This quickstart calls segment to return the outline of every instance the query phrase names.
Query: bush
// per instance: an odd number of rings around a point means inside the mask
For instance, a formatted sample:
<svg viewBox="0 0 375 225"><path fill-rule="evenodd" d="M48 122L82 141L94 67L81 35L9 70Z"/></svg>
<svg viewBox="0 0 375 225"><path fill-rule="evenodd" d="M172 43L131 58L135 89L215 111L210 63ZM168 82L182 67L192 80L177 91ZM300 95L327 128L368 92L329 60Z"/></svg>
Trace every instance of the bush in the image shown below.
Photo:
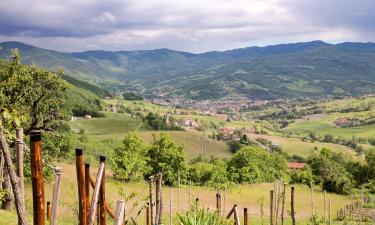
<svg viewBox="0 0 375 225"><path fill-rule="evenodd" d="M273 181L277 178L283 177L287 174L287 170L286 159L281 154L275 153L271 154L255 146L249 147L245 146L247 147L243 147L229 159L228 164L228 171L231 175L230 180L237 183L246 183L269 182Z"/></svg>
<svg viewBox="0 0 375 225"><path fill-rule="evenodd" d="M203 208L199 208L197 204L193 204L195 205L192 205L189 211L183 214L178 214L179 223L177 224L184 225L226 225L233 224L233 222L222 218L219 214L215 212L211 212Z"/></svg>

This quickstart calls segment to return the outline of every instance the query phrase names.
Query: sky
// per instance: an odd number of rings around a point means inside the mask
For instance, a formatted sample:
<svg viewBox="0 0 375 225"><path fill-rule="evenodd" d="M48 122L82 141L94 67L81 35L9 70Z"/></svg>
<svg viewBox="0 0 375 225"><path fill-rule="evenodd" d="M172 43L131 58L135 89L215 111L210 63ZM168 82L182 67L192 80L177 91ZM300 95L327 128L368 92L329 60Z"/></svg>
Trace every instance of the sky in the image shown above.
<svg viewBox="0 0 375 225"><path fill-rule="evenodd" d="M230 49L252 46L263 46L272 44L319 40L334 43L349 41L368 42L375 42L375 0L0 0L0 41L19 41L40 47L67 52L94 50L110 50L115 51L166 48L197 53L216 50L220 51Z"/></svg>

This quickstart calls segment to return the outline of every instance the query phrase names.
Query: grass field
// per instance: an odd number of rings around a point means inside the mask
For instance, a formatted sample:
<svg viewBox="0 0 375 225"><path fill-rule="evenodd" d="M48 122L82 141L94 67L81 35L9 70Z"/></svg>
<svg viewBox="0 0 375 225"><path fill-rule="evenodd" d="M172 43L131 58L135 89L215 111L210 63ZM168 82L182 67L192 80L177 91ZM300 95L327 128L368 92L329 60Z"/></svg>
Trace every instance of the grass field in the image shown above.
<svg viewBox="0 0 375 225"><path fill-rule="evenodd" d="M289 154L292 155L294 154L306 157L310 155L315 152L317 152L313 149L315 148L319 149L326 148L338 153L340 152L350 157L354 156L355 152L351 149L345 146L336 144L319 142L313 142L315 143L301 141L299 138L289 138L277 136L275 136L254 134L250 136L256 139L259 137L264 138L272 142L273 144L281 146L282 149Z"/></svg>
<svg viewBox="0 0 375 225"><path fill-rule="evenodd" d="M313 131L320 135L331 134L336 137L343 136L341 137L350 138L354 136L366 138L371 137L375 137L375 124L363 126L346 128L335 127L332 123L332 121L327 119L307 120L302 119L295 122L289 125L286 130L298 135L307 135L311 131Z"/></svg>
<svg viewBox="0 0 375 225"><path fill-rule="evenodd" d="M245 185L234 185L228 188L227 192L221 191L223 203L225 198L225 204L222 208L227 213L234 204L238 204L239 209L242 216L242 208L248 207L250 215L250 224L262 224L261 215L261 203L263 198L264 223L268 224L269 200L269 191L273 188L273 184L265 184ZM127 218L134 217L147 200L148 190L148 186L145 182L133 183L123 183L114 181L110 176L110 171L107 170L106 199L114 209L116 199L124 199L124 196L128 196L132 193L135 193L135 197L127 201L126 206ZM59 225L66 225L77 224L77 208L78 210L77 197L76 174L74 165L60 164L63 169L61 196L60 202ZM168 224L169 219L169 204L170 192L172 192L172 213L174 224L177 224L176 219L176 212L182 212L188 209L189 203L189 186L181 186L179 198L177 187L164 187L163 197L164 211L164 224ZM306 186L296 185L296 200L295 204L296 212L297 224L306 224L310 214L310 191ZM208 187L191 187L191 201L198 197L201 205L212 210L216 209L215 202L215 197L216 189ZM327 194L332 200L332 207L331 216L335 219L336 211L350 201L347 197L334 194ZM15 211L9 212L0 210L0 225L17 225ZM316 188L314 195L314 211L321 216L323 215L324 202L323 193ZM32 202L30 198L31 194L31 185L26 185L26 200L29 222L31 223ZM46 201L51 200L53 184L45 184L45 191ZM288 185L287 194L286 211L290 211L290 189ZM145 213L143 210L137 219L139 224L145 224ZM290 224L290 216L286 213L286 224ZM92 175L95 176L96 168L91 168ZM111 219L108 219L108 224L112 223Z"/></svg>
<svg viewBox="0 0 375 225"><path fill-rule="evenodd" d="M148 131L142 128L142 121L138 118L132 118L125 114L115 113L106 113L106 117L102 118L82 119L70 122L73 131L77 133L81 130L84 130L84 141L79 143L85 150L92 155L109 154L113 151L113 149L119 146L126 133L130 131L134 131L143 138L146 142L150 143L152 140L152 134L160 135L161 131ZM226 144L222 142L210 139L202 132L191 130L185 131L162 131L168 134L178 143L183 144L186 148L189 159L201 154L208 157L212 156L222 158L230 155L230 153Z"/></svg>

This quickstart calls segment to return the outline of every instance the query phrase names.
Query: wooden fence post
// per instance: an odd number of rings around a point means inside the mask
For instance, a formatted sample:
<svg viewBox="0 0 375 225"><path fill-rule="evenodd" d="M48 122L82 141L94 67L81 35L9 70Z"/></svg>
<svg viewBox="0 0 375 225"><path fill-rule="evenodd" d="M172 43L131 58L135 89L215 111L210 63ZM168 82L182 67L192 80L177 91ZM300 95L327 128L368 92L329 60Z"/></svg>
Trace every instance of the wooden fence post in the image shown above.
<svg viewBox="0 0 375 225"><path fill-rule="evenodd" d="M331 198L329 198L328 207L328 225L331 225Z"/></svg>
<svg viewBox="0 0 375 225"><path fill-rule="evenodd" d="M169 224L172 225L172 186L170 189L170 193L169 206Z"/></svg>
<svg viewBox="0 0 375 225"><path fill-rule="evenodd" d="M177 210L181 209L180 208L180 182L181 184L180 175L180 170L178 173L178 188L177 203Z"/></svg>
<svg viewBox="0 0 375 225"><path fill-rule="evenodd" d="M326 224L326 190L324 190L324 207L323 220L324 222L322 223Z"/></svg>
<svg viewBox="0 0 375 225"><path fill-rule="evenodd" d="M313 184L314 183L310 182L310 193L311 209L311 224L313 225L314 223L314 206L313 191Z"/></svg>
<svg viewBox="0 0 375 225"><path fill-rule="evenodd" d="M274 209L273 210L274 202L274 192L272 189L270 192L270 225L271 225L275 224L273 223Z"/></svg>
<svg viewBox="0 0 375 225"><path fill-rule="evenodd" d="M46 219L47 221L51 221L51 202L49 201L47 201L47 208Z"/></svg>
<svg viewBox="0 0 375 225"><path fill-rule="evenodd" d="M151 222L151 211L149 203L146 209L146 225L152 225Z"/></svg>
<svg viewBox="0 0 375 225"><path fill-rule="evenodd" d="M24 166L23 162L24 154L24 148L23 143L24 145L23 138L24 140L23 128L17 128L16 131L16 137L17 139L15 143L16 153L16 171L17 175L19 178L19 182L20 190L23 196L24 196Z"/></svg>
<svg viewBox="0 0 375 225"><path fill-rule="evenodd" d="M85 175L83 154L83 150L81 148L77 148L75 149L76 157L76 170L77 178L78 194L79 214L79 225L86 225L87 223L87 219L86 208L87 210L86 202L86 198L85 179Z"/></svg>
<svg viewBox="0 0 375 225"><path fill-rule="evenodd" d="M106 215L105 200L106 202L105 193L105 167L103 170L103 174L102 179L100 185L99 203L100 209L100 225L106 225ZM100 161L105 161L106 157L104 156L100 156Z"/></svg>
<svg viewBox="0 0 375 225"><path fill-rule="evenodd" d="M244 208L244 225L248 225L248 209L246 208Z"/></svg>
<svg viewBox="0 0 375 225"><path fill-rule="evenodd" d="M221 197L220 193L217 193L216 196L216 206L218 215L222 214L221 213Z"/></svg>
<svg viewBox="0 0 375 225"><path fill-rule="evenodd" d="M294 201L295 197L295 188L293 185L291 188L291 211L292 225L295 225L296 224L295 215Z"/></svg>
<svg viewBox="0 0 375 225"><path fill-rule="evenodd" d="M123 224L124 214L125 206L125 202L122 200L118 200L116 203L115 216L113 225L121 225Z"/></svg>
<svg viewBox="0 0 375 225"><path fill-rule="evenodd" d="M90 209L89 220L88 225L94 225L95 221L95 215L96 213L99 196L99 192L101 188L101 186L100 188L102 182L103 174L105 167L105 157L100 157L100 163L98 173L96 180L92 198Z"/></svg>
<svg viewBox="0 0 375 225"><path fill-rule="evenodd" d="M237 208L237 205L235 205L234 208L234 215L235 225L240 225L240 221Z"/></svg>
<svg viewBox="0 0 375 225"><path fill-rule="evenodd" d="M12 186L8 170L4 163L4 167L0 169L4 170L3 171L3 180L2 184L0 188L1 188L8 193L6 195L4 198L4 202L3 200L1 207L3 210L12 210L13 206L14 196L12 192Z"/></svg>
<svg viewBox="0 0 375 225"><path fill-rule="evenodd" d="M162 174L160 173L157 174L156 187L156 214L155 223L157 224L161 224L162 210Z"/></svg>
<svg viewBox="0 0 375 225"><path fill-rule="evenodd" d="M57 219L58 213L59 201L61 186L61 180L62 170L60 167L56 167L55 170L56 180L54 184L53 194L52 203L52 208L51 221L51 225L57 225Z"/></svg>
<svg viewBox="0 0 375 225"><path fill-rule="evenodd" d="M87 222L89 217L90 203L90 165L87 161L85 164L85 194L86 204L86 208Z"/></svg>
<svg viewBox="0 0 375 225"><path fill-rule="evenodd" d="M151 176L149 178L149 196L150 200L149 198L150 216L151 214L150 221L151 225L154 225L154 211L153 207L154 205L153 194L154 178L155 177Z"/></svg>
<svg viewBox="0 0 375 225"><path fill-rule="evenodd" d="M41 144L42 146L41 136L41 132L38 130L34 130L30 132L30 150L32 181L33 203L33 211L34 225L45 225L45 204L44 185L42 169L42 151Z"/></svg>
<svg viewBox="0 0 375 225"><path fill-rule="evenodd" d="M191 187L192 183L190 179L189 182L189 193L187 194L189 194L188 198L189 202L189 209L191 206Z"/></svg>
<svg viewBox="0 0 375 225"><path fill-rule="evenodd" d="M283 182L283 186L282 201L281 217L281 221L282 225L284 225L285 220L284 216L285 210L286 192L286 185L288 184L284 183Z"/></svg>

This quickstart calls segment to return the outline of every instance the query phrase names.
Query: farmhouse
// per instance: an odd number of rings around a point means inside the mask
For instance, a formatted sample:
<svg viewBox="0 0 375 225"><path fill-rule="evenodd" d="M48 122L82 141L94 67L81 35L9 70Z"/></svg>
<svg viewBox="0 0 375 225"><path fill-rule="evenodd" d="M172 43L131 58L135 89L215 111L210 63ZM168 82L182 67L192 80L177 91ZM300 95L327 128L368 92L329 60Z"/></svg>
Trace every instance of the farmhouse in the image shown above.
<svg viewBox="0 0 375 225"><path fill-rule="evenodd" d="M287 164L288 169L291 170L300 170L304 168L306 164L305 163L291 162Z"/></svg>
<svg viewBox="0 0 375 225"><path fill-rule="evenodd" d="M348 118L342 117L344 118L339 118L335 120L334 124L337 126L342 127L348 126L350 124L350 120Z"/></svg>

